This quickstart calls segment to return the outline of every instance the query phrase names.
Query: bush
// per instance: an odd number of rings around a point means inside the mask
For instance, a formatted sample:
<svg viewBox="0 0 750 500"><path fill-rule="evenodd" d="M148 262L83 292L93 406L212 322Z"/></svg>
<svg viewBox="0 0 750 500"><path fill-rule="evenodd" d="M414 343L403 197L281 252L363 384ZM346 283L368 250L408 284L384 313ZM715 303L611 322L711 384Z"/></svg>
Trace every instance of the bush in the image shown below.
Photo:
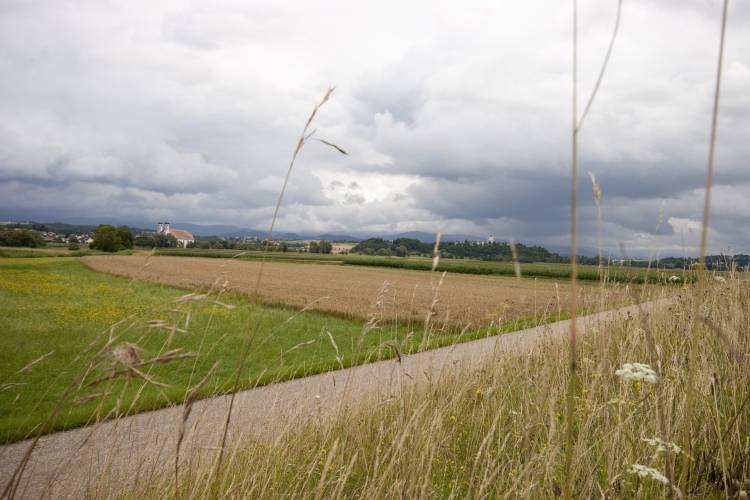
<svg viewBox="0 0 750 500"><path fill-rule="evenodd" d="M126 225L119 228L106 224L102 224L97 227L94 233L92 242L90 248L106 252L115 252L126 249L132 248L133 244L133 237Z"/></svg>
<svg viewBox="0 0 750 500"><path fill-rule="evenodd" d="M75 251L80 249L80 246L76 243L72 242L68 245L68 249L72 251Z"/></svg>
<svg viewBox="0 0 750 500"><path fill-rule="evenodd" d="M0 246L19 247L28 247L33 248L46 245L37 231L22 229L10 229L0 231Z"/></svg>

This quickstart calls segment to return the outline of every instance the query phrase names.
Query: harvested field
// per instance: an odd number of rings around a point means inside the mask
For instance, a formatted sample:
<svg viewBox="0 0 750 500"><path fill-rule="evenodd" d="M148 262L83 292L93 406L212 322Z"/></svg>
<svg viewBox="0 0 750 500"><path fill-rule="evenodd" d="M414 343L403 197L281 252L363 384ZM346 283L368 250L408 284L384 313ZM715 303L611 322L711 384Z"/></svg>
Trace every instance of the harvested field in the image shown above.
<svg viewBox="0 0 750 500"><path fill-rule="evenodd" d="M300 307L314 302L314 309L363 319L372 313L381 313L386 317L406 322L413 321L421 323L432 305L434 297L433 286L437 284L441 275L415 271L364 267L267 262L261 285L261 295L264 301ZM551 280L520 279L505 277L447 274L438 292L437 319L439 324L454 327L488 324L499 319L504 321L546 315L556 315L567 306L569 289L567 284L557 284ZM173 257L112 256L90 256L81 258L85 264L95 270L182 287L205 287L226 279L231 289L243 293L251 293L254 289L261 263L235 260ZM580 289L579 307L600 304L602 290L597 286L585 286ZM615 286L607 303L621 302L625 298L624 287Z"/></svg>

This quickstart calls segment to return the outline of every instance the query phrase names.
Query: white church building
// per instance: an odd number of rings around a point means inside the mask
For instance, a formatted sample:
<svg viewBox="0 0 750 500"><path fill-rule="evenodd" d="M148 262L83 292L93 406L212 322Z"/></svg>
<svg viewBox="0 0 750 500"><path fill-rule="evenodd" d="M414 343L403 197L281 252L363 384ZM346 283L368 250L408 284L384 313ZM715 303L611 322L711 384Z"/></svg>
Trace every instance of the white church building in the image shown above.
<svg viewBox="0 0 750 500"><path fill-rule="evenodd" d="M172 229L169 222L158 222L156 226L156 234L172 235L176 239L178 247L186 248L193 245L195 241L193 234L187 230L177 229Z"/></svg>

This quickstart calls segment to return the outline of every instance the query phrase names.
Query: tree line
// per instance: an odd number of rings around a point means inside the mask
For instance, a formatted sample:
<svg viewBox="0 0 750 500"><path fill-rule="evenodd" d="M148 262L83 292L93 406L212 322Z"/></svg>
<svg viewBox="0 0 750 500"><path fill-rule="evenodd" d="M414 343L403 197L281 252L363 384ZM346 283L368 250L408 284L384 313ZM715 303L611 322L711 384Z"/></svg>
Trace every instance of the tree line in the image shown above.
<svg viewBox="0 0 750 500"><path fill-rule="evenodd" d="M23 229L5 229L0 231L0 246L15 247L26 247L33 248L45 246L45 243L38 231Z"/></svg>
<svg viewBox="0 0 750 500"><path fill-rule="evenodd" d="M472 259L494 261L513 261L513 254L510 244L506 242L480 242L464 241L462 242L449 242L441 243L439 250L442 258L457 259ZM416 239L408 238L399 238L391 241L380 238L371 238L358 243L350 252L368 255L391 256L405 257L410 255L425 256L431 256L434 250L434 242L426 243ZM540 246L528 246L519 243L515 245L518 261L523 262L546 262L557 263L566 262L567 259Z"/></svg>

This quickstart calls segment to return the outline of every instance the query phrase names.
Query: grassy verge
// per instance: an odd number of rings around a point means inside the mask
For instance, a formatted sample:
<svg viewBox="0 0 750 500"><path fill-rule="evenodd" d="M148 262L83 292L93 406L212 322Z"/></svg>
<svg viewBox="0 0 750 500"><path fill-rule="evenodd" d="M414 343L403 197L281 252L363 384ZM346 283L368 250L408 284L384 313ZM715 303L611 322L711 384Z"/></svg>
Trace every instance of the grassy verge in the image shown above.
<svg viewBox="0 0 750 500"><path fill-rule="evenodd" d="M225 293L219 289L198 300L179 300L187 291L94 272L76 260L62 258L0 259L0 381L0 442L20 440L39 427L81 369L91 370L59 414L43 431L48 432L78 426L94 421L182 402L189 388L201 380L218 361L212 380L200 391L203 397L227 392L243 334L255 333L249 361L242 374L244 388L395 356L394 348L403 353L416 352L424 334L420 327L381 318L379 310L372 311L373 327L365 327L363 320L307 311L299 314L288 308L256 303L246 297ZM502 322L489 328L469 330L459 334L436 330L430 333L429 347L436 347L527 327L565 317L559 315ZM191 352L197 356L139 367L143 375L133 372L109 380L95 381L117 370L127 370L127 355L142 362L155 359L178 348L177 357Z"/></svg>
<svg viewBox="0 0 750 500"><path fill-rule="evenodd" d="M565 487L565 402L569 373L566 344L539 345L531 354L503 355L482 366L464 368L434 384L415 387L410 383L388 400L367 403L357 411L339 410L330 420L288 430L286 435L244 442L218 475L195 459L182 470L177 491L172 471L143 485L132 497L155 498L168 493L175 496L330 498L549 498L560 497ZM580 340L578 384L575 389L574 431L570 477L573 498L746 498L750 485L749 437L750 433L750 371L746 360L750 347L750 288L745 280L733 279L725 283L715 282L705 294L686 288L671 309L642 317L619 320ZM654 377L634 376L627 363L644 363ZM687 397L691 376L698 382L692 398ZM702 319L696 323L692 312L699 311Z"/></svg>

